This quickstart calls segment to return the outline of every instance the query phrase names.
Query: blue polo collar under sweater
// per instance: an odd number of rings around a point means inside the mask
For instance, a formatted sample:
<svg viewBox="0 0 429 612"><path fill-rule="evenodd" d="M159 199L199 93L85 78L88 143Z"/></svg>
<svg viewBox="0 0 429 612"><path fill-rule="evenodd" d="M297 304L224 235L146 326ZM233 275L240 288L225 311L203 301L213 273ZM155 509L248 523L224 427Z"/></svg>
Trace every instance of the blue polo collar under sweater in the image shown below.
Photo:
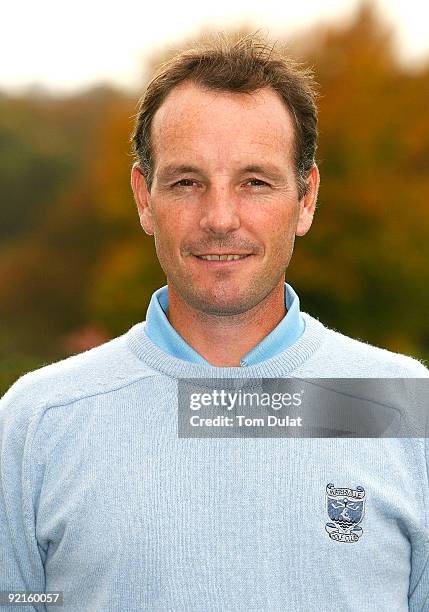
<svg viewBox="0 0 429 612"><path fill-rule="evenodd" d="M164 286L153 294L147 312L145 328L146 335L161 349L172 356L183 360L206 365L211 365L182 338L170 323L167 317L168 305L168 286ZM287 312L285 316L280 322L264 339L242 358L240 362L240 366L254 365L277 355L296 342L304 332L305 326L304 320L300 312L300 304L298 296L291 286L285 282L285 304Z"/></svg>

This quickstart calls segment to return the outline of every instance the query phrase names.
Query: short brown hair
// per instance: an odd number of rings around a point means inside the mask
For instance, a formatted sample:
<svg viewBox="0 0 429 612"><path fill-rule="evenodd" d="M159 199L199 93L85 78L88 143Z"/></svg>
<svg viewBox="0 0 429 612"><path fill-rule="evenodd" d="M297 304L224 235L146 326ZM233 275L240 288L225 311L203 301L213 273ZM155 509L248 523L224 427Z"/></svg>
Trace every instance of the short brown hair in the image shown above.
<svg viewBox="0 0 429 612"><path fill-rule="evenodd" d="M226 36L221 36L209 43L181 52L160 66L139 103L135 127L132 137L133 153L140 166L150 191L153 179L153 150L151 140L151 126L154 114L174 87L186 80L209 89L228 92L249 93L268 87L277 92L292 115L295 129L294 156L299 199L306 193L306 178L315 162L315 155L317 144L317 122L316 89L311 70L299 64L290 58L275 50L274 45L266 42L257 35L253 34L240 37L235 41Z"/></svg>

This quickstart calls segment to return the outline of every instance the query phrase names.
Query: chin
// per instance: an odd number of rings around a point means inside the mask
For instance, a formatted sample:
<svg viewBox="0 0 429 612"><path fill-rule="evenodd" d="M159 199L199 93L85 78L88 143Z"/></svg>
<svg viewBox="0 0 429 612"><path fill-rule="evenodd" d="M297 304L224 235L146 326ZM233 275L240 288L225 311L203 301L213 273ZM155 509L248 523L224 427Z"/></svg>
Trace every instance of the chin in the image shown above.
<svg viewBox="0 0 429 612"><path fill-rule="evenodd" d="M252 296L244 294L245 295L235 295L229 297L223 293L215 294L209 290L207 293L194 293L190 301L190 304L199 311L209 315L228 316L237 315L247 311L257 304L252 300Z"/></svg>

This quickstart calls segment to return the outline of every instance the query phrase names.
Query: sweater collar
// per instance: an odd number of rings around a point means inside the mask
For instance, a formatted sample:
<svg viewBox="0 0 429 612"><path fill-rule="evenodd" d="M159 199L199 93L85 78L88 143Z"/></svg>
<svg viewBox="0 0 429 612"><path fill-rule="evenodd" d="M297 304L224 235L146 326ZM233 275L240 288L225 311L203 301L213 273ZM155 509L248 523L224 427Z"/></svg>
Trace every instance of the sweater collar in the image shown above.
<svg viewBox="0 0 429 612"><path fill-rule="evenodd" d="M190 362L170 355L156 345L145 333L145 322L137 323L126 332L124 339L132 352L147 366L152 370L176 379L185 378L215 378L246 379L287 377L309 359L319 348L325 336L326 328L316 319L305 313L301 313L305 324L305 330L295 343L277 355L262 362L246 367L219 367L208 364Z"/></svg>

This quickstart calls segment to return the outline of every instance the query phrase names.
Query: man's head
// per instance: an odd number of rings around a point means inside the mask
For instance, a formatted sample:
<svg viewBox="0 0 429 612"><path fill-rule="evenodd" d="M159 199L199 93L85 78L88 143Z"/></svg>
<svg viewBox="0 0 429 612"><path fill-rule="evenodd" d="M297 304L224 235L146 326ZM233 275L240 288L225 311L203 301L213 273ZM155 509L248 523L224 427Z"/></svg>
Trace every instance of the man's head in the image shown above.
<svg viewBox="0 0 429 612"><path fill-rule="evenodd" d="M154 235L159 260L166 274L170 289L189 306L208 314L231 315L247 311L258 304L283 283L284 275L292 254L295 235L304 235L311 225L318 187L318 172L314 162L317 128L314 88L309 74L251 36L234 43L225 42L200 50L186 51L165 64L150 84L140 104L133 141L137 161L133 168L132 183L142 225L146 232ZM244 259L233 261L211 261L200 256L225 254L247 255Z"/></svg>

